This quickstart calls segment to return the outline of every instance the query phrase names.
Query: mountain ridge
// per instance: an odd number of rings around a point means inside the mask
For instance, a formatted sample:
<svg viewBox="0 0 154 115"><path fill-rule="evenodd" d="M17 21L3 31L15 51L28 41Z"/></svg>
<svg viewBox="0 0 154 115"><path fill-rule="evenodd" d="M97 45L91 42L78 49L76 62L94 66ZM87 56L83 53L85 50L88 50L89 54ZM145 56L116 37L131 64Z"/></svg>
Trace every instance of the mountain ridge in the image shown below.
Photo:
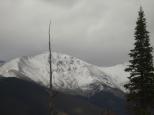
<svg viewBox="0 0 154 115"><path fill-rule="evenodd" d="M52 58L53 66L53 84L55 89L59 91L62 91L75 94L84 95L92 95L100 91L105 90L106 87L116 88L121 90L121 91L125 92L125 90L123 86L123 84L127 82L127 77L128 73L124 72L124 69L127 64L114 66L112 67L100 67L90 64L75 57L64 54L53 52ZM33 81L43 86L48 87L49 87L49 82L48 84L49 78L49 68L48 57L48 53L43 53L43 54L32 56L25 56L18 58L15 59L5 63L5 64L0 67L0 75L2 75L6 77L14 76L18 78L29 80Z"/></svg>

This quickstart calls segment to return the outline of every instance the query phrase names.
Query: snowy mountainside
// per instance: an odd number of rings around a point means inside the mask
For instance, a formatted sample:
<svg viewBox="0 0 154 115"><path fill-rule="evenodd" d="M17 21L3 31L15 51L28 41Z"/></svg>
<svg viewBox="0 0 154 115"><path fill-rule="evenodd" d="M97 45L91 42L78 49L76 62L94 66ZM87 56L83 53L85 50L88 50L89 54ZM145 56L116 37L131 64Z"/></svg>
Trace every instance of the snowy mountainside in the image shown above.
<svg viewBox="0 0 154 115"><path fill-rule="evenodd" d="M94 92L104 90L105 86L113 88L119 88L119 89L124 91L124 89L122 85L123 83L127 82L127 75L123 70L123 66L107 67L108 68L101 67L101 68L94 65L89 64L77 58L63 54L61 54L53 52L52 55L52 59L53 65L52 63L53 73L53 84L55 89L61 91L66 91L80 94L85 93L96 93ZM6 77L11 77L13 76L24 79L31 80L44 86L48 87L49 85L49 68L48 57L48 53L38 55L34 56L26 56L19 58L13 60L6 63L0 67L0 75L2 75Z"/></svg>
<svg viewBox="0 0 154 115"><path fill-rule="evenodd" d="M105 72L108 76L110 76L115 86L119 89L125 92L126 91L124 87L124 83L125 85L128 81L128 78L126 78L130 75L129 74L128 72L125 72L125 68L127 67L129 63L122 63L124 64L120 64L110 67L101 67L100 69Z"/></svg>

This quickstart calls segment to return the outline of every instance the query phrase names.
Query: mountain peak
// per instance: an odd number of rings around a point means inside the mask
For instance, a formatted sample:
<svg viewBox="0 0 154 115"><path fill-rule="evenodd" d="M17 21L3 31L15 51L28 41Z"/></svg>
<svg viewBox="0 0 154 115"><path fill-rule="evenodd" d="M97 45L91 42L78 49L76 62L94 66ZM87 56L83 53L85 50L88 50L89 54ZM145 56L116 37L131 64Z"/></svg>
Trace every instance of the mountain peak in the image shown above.
<svg viewBox="0 0 154 115"><path fill-rule="evenodd" d="M123 83L127 82L127 74L122 70L124 70L124 66L107 67L105 68L103 67L101 68L83 61L75 57L64 54L54 52L52 53L53 75L53 85L56 90L63 91L70 93L75 93L83 95L89 93L93 94L94 93L102 90L106 87L117 88L124 91L125 90L122 85ZM49 85L49 68L48 57L48 53L45 53L34 56L23 56L23 57L12 60L6 63L0 67L0 75L2 75L6 77L10 77L13 76L24 79L33 81L37 83L46 87L50 86ZM116 72L118 69L118 73Z"/></svg>

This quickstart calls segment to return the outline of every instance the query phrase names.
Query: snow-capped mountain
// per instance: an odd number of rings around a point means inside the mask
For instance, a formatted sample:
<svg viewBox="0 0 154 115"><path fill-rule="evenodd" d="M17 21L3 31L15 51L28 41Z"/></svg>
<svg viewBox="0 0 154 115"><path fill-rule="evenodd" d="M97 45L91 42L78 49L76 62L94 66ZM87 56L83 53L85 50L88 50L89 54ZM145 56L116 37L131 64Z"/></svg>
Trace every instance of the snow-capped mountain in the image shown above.
<svg viewBox="0 0 154 115"><path fill-rule="evenodd" d="M106 88L107 87L113 88L117 88L123 91L125 91L125 90L122 85L128 81L127 77L128 73L124 72L124 69L127 64L119 65L111 67L100 67L90 64L79 59L74 57L63 54L61 54L53 52L52 56L53 80L53 84L55 89L61 91L66 91L79 94L90 93L92 94L96 92L96 91L100 91ZM46 87L50 86L49 85L49 68L48 57L48 53L38 55L34 56L26 56L12 60L6 63L0 67L0 75L2 75L6 77L12 77L14 76L22 79L31 80Z"/></svg>
<svg viewBox="0 0 154 115"><path fill-rule="evenodd" d="M104 72L113 79L112 80L112 81L116 87L117 88L125 92L126 91L124 87L124 83L125 85L128 81L128 79L129 73L124 71L126 70L125 69L129 63L122 63L124 64L120 64L110 67L101 67L100 69Z"/></svg>

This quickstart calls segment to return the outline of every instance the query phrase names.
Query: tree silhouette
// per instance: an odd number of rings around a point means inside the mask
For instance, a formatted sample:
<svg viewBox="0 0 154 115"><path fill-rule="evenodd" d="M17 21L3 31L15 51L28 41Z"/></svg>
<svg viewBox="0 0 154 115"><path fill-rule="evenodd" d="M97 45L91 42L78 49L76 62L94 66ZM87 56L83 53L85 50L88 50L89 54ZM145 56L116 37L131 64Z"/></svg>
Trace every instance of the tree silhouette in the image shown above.
<svg viewBox="0 0 154 115"><path fill-rule="evenodd" d="M153 49L150 44L149 33L146 28L146 21L142 7L141 6L138 15L139 15L138 19L136 23L137 25L135 29L135 38L134 49L130 50L129 56L131 57L130 64L125 70L126 72L130 72L129 81L129 83L125 85L125 88L129 90L129 93L127 94L127 98L130 105L133 108L135 115L152 115L151 113L151 109L154 104L154 73L153 60L152 51Z"/></svg>
<svg viewBox="0 0 154 115"><path fill-rule="evenodd" d="M56 115L56 112L54 103L54 99L55 95L53 89L53 82L52 84L53 80L53 76L52 65L52 54L51 39L51 22L50 20L49 27L49 34L48 32L49 36L49 61L48 59L49 63L49 78L50 76L49 83L49 115ZM53 38L53 35L52 36Z"/></svg>

